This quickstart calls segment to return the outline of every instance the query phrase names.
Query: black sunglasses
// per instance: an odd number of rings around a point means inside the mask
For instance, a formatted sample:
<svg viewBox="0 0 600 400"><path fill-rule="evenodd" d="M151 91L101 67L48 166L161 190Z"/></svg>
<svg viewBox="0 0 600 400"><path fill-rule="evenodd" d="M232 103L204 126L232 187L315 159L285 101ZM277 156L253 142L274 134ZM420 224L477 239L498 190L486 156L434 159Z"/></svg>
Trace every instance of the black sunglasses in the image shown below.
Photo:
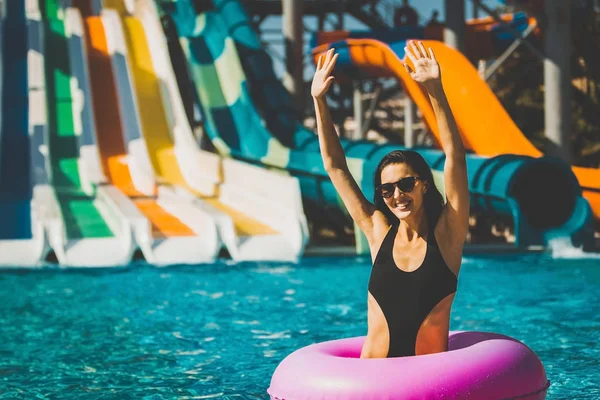
<svg viewBox="0 0 600 400"><path fill-rule="evenodd" d="M410 176L412 177L407 177L403 178L396 182L392 183L386 183L378 186L377 190L381 195L381 196L385 198L389 198L393 196L395 188L396 186L401 191L407 193L411 193L417 183L415 182L421 178L414 177Z"/></svg>

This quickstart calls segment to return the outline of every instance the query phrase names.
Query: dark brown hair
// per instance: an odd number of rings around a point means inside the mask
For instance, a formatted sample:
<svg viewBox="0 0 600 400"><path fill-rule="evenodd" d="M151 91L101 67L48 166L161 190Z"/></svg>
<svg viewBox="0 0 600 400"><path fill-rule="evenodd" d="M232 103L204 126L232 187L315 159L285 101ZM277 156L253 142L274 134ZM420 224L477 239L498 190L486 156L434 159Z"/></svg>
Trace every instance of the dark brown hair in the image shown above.
<svg viewBox="0 0 600 400"><path fill-rule="evenodd" d="M421 180L427 184L427 190L424 195L424 205L430 229L435 227L441 213L444 204L442 195L435 185L431 169L423 157L417 152L410 150L396 150L387 154L380 162L374 174L374 186L375 190L374 203L378 210L384 213L389 222L393 224L399 223L398 219L391 211L388 207L377 189L381 184L381 172L387 166L393 164L405 164L409 165Z"/></svg>

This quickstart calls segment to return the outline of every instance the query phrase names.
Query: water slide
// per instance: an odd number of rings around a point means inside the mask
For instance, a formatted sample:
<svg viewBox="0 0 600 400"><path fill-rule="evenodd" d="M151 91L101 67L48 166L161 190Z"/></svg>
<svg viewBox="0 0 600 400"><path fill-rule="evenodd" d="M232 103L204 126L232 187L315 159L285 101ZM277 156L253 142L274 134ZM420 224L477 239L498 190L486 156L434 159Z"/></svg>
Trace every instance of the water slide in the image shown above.
<svg viewBox="0 0 600 400"><path fill-rule="evenodd" d="M296 118L291 98L274 73L270 58L263 48L250 20L240 2L235 0L215 0L213 10L196 10L197 3L180 0L162 4L165 28L171 51L171 58L184 90L192 80L207 134L220 152L270 168L280 168L297 177L301 184L304 203L310 207L320 207L328 213L344 209L323 167L317 138L313 132L306 130ZM569 236L576 245L592 243L594 230L590 228L589 207L581 195L576 179L564 164L551 159L512 156L484 157L469 155L467 160L473 213L507 218L514 221L516 245L522 247L533 245L545 245L552 236ZM342 140L351 172L369 199L373 196L372 176L380 159L398 146L377 144L366 141L353 142ZM421 153L439 176L443 170L444 156L439 150L421 149ZM546 200L549 192L554 196L558 211L550 215L538 207L539 203ZM369 252L363 239L357 232L357 251L361 253ZM555 196L554 188L558 178L565 190L561 192L565 196ZM187 72L190 78L182 78Z"/></svg>
<svg viewBox="0 0 600 400"><path fill-rule="evenodd" d="M137 103L145 105L140 110L141 131L153 171L160 181L170 185L174 188L173 194L185 197L193 204L208 212L217 219L221 237L233 260L296 260L302 254L308 238L307 222L302 207L299 184L296 179L229 158L224 159L214 154L200 150L187 119L169 60L161 25L155 6L152 1L138 1L133 8L124 1L105 1L105 6L116 11L121 18L126 45L127 58L131 69Z"/></svg>
<svg viewBox="0 0 600 400"><path fill-rule="evenodd" d="M0 266L9 267L26 267L35 266L41 263L49 250L44 231L45 224L56 204L47 185L43 160L37 150L40 131L34 127L36 119L40 114L38 109L28 106L37 104L35 89L36 80L39 81L40 61L37 43L36 27L39 31L39 25L28 24L24 2L8 2L0 12L2 20L0 36L2 40L1 47L1 84L0 167Z"/></svg>
<svg viewBox="0 0 600 400"><path fill-rule="evenodd" d="M541 157L542 153L530 142L516 125L488 85L479 76L472 64L459 52L438 41L425 41L426 46L432 47L442 68L444 86L464 142L472 150L479 155L489 157L506 154ZM315 55L324 51L331 46L340 50L340 67L347 71L350 66L375 76L394 76L403 84L408 94L415 102L422 112L426 123L439 144L439 134L429 99L419 86L411 80L401 63L404 57L405 40L388 44L372 39L346 39L345 41L322 45L312 50ZM600 169L573 166L572 169L582 187L584 196L592 208L595 218L600 221Z"/></svg>
<svg viewBox="0 0 600 400"><path fill-rule="evenodd" d="M500 23L490 16L465 21L465 54L472 60L493 58L501 54L514 42L514 33L522 34L532 29L534 33L539 33L536 19L522 12L507 14L503 14L499 16L504 23ZM367 30L342 30L317 32L312 35L309 45L313 48L323 44L342 41L348 39L376 39L386 43L392 43L408 39L406 38L444 41L445 26L441 23L424 26L403 26L385 29Z"/></svg>
<svg viewBox="0 0 600 400"><path fill-rule="evenodd" d="M77 33L70 38L83 56L79 58L81 64L73 70L82 70L79 82L87 100L88 129L83 132L80 150L80 165L85 165L90 185L98 185L99 190L105 190L109 183L120 197L119 206L126 212L136 240L146 260L154 265L195 264L215 261L222 244L219 238L215 221L211 216L182 199L156 187L152 171L143 164L148 158L140 138L137 106L134 101L125 54L121 50L125 45L119 18L112 11L103 11L101 16L90 15L89 2L74 2L80 8L70 8L66 10L67 21ZM80 9L87 15L84 22L81 16Z"/></svg>
<svg viewBox="0 0 600 400"><path fill-rule="evenodd" d="M127 209L122 205L123 198L114 187L99 188L83 186L85 174L81 174L79 150L83 127L82 118L83 96L76 76L73 72L74 57L78 56L69 45L70 31L65 22L65 11L53 0L49 0L41 3L44 29L43 33L45 72L47 119L48 124L47 153L51 180L60 208L64 228L62 232L51 232L48 239L61 266L92 267L125 265L129 263L136 247L127 214Z"/></svg>

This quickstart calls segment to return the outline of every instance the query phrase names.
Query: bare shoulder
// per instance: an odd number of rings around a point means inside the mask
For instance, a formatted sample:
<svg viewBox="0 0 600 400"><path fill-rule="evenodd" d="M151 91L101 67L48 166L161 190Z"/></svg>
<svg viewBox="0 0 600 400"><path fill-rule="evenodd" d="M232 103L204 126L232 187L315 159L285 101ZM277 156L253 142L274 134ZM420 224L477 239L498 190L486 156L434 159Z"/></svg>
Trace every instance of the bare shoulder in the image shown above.
<svg viewBox="0 0 600 400"><path fill-rule="evenodd" d="M457 275L458 275L461 265L464 247L464 244L466 236L456 234L456 230L449 226L448 220L444 218L440 218L435 228L434 235L442 256L449 268Z"/></svg>

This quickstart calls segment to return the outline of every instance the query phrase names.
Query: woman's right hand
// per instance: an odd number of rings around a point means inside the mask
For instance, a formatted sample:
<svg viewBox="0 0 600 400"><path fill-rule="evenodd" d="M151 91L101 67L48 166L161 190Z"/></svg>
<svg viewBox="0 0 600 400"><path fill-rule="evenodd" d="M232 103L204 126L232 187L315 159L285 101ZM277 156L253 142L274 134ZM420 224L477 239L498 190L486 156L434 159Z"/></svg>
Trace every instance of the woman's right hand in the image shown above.
<svg viewBox="0 0 600 400"><path fill-rule="evenodd" d="M330 86L331 82L335 77L330 76L339 54L334 54L334 48L328 50L325 56L320 55L317 64L311 87L311 95L317 99L322 98L326 93Z"/></svg>

